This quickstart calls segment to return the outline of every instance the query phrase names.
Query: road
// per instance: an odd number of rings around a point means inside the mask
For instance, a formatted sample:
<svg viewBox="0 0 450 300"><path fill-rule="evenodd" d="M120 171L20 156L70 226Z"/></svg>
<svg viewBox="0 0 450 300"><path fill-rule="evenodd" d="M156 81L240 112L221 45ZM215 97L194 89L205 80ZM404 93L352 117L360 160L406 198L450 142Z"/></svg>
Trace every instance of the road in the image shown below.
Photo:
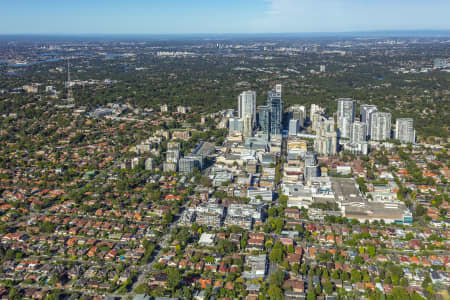
<svg viewBox="0 0 450 300"><path fill-rule="evenodd" d="M187 201L183 206L178 215L174 219L163 236L160 242L159 247L156 253L152 257L150 261L146 264L140 267L138 273L138 278L133 284L128 295L129 296L133 295L135 290L140 284L145 283L147 276L153 269L154 264L158 262L159 259L162 255L162 250L168 246L168 243L171 236L171 233L177 225L179 217L187 204Z"/></svg>

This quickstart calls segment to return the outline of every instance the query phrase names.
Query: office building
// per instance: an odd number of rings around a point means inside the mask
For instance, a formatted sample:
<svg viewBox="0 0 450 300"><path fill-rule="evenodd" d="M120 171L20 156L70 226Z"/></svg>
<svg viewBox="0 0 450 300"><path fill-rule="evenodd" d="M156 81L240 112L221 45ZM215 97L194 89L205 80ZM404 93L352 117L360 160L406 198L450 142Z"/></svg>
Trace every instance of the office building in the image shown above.
<svg viewBox="0 0 450 300"><path fill-rule="evenodd" d="M371 129L371 123L372 115L373 113L378 111L376 106L374 105L361 105L360 108L360 121L366 124L366 134L369 138L370 135Z"/></svg>
<svg viewBox="0 0 450 300"><path fill-rule="evenodd" d="M252 125L253 127L256 123L256 92L254 91L246 91L241 93L238 97L238 115L240 119L244 120L244 119L246 115L250 115L251 117Z"/></svg>
<svg viewBox="0 0 450 300"><path fill-rule="evenodd" d="M241 133L243 129L243 120L238 118L230 118L228 121L228 126L230 133L234 133L238 132Z"/></svg>
<svg viewBox="0 0 450 300"><path fill-rule="evenodd" d="M179 160L179 164L178 169L180 173L188 174L193 172L193 171L195 167L195 160L191 158L184 157Z"/></svg>
<svg viewBox="0 0 450 300"><path fill-rule="evenodd" d="M281 96L281 87L279 88L280 92L278 92L275 90L269 91L267 104L270 108L270 128L269 133L272 135L280 135L282 132L282 126L283 108L283 104Z"/></svg>
<svg viewBox="0 0 450 300"><path fill-rule="evenodd" d="M390 139L391 135L391 115L390 113L382 112L375 112L372 114L371 121L371 132L370 136L371 140L380 141L386 140Z"/></svg>
<svg viewBox="0 0 450 300"><path fill-rule="evenodd" d="M259 129L265 133L269 133L270 127L270 106L266 105L267 106L260 106L259 109L259 116L258 123Z"/></svg>
<svg viewBox="0 0 450 300"><path fill-rule="evenodd" d="M310 181L311 179L316 177L320 177L320 168L317 166L319 165L305 165L305 167L304 178L306 182Z"/></svg>
<svg viewBox="0 0 450 300"><path fill-rule="evenodd" d="M303 129L306 118L306 110L305 106L301 105L295 105L291 107L291 119L299 120L299 125L301 129L302 127Z"/></svg>
<svg viewBox="0 0 450 300"><path fill-rule="evenodd" d="M295 136L297 135L299 130L300 124L299 120L293 119L292 118L289 122L289 136Z"/></svg>
<svg viewBox="0 0 450 300"><path fill-rule="evenodd" d="M415 143L415 132L414 128L413 119L411 118L399 118L396 120L395 139L396 139L403 143Z"/></svg>
<svg viewBox="0 0 450 300"><path fill-rule="evenodd" d="M351 126L354 121L355 115L355 101L350 98L340 98L338 100L337 119L339 135L342 138L350 138L351 130Z"/></svg>

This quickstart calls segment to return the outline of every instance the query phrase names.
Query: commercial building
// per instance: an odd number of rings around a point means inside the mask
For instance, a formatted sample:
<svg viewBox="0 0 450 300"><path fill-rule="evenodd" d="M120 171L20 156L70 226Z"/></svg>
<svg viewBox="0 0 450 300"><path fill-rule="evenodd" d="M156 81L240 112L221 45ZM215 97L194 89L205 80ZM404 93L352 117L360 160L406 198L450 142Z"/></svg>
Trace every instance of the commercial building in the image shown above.
<svg viewBox="0 0 450 300"><path fill-rule="evenodd" d="M267 104L270 108L270 129L269 133L272 135L280 135L282 131L283 111L283 104L281 96L281 92L277 92L276 90L271 90L273 91L269 91L268 96Z"/></svg>
<svg viewBox="0 0 450 300"><path fill-rule="evenodd" d="M290 136L296 136L298 134L300 125L300 121L297 119L291 119L289 122L289 131L288 131Z"/></svg>
<svg viewBox="0 0 450 300"><path fill-rule="evenodd" d="M264 106L259 106L259 111L258 126L260 130L267 134L269 133L270 129L270 106L266 105Z"/></svg>
<svg viewBox="0 0 450 300"><path fill-rule="evenodd" d="M228 121L228 126L230 133L237 133L237 132L241 133L243 129L243 120L239 118L230 118Z"/></svg>
<svg viewBox="0 0 450 300"><path fill-rule="evenodd" d="M299 120L299 126L303 129L306 118L306 110L305 106L301 105L293 105L295 106L291 106L290 111L291 109L291 119Z"/></svg>
<svg viewBox="0 0 450 300"><path fill-rule="evenodd" d="M193 172L196 166L197 160L193 159L195 158L184 157L179 160L179 165L178 169L180 173L189 174Z"/></svg>
<svg viewBox="0 0 450 300"><path fill-rule="evenodd" d="M216 204L208 204L208 205L196 207L196 215L195 222L200 225L204 225L208 227L216 228L220 228L223 224L224 212L224 207L220 205Z"/></svg>
<svg viewBox="0 0 450 300"><path fill-rule="evenodd" d="M250 205L240 204L230 204L228 207L227 215L225 219L225 226L231 226L235 225L243 228L248 230L251 229L255 221L262 221L262 215L261 208Z"/></svg>

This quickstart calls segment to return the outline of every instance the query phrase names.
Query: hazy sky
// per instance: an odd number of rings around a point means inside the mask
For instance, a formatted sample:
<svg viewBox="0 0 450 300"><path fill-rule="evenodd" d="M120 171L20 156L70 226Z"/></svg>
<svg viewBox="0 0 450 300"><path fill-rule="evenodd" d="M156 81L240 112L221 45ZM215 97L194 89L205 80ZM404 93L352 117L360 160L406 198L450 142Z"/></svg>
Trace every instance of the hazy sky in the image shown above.
<svg viewBox="0 0 450 300"><path fill-rule="evenodd" d="M0 33L120 33L155 34L178 33L259 33L294 32L326 32L421 29L450 29L450 0L0 0Z"/></svg>

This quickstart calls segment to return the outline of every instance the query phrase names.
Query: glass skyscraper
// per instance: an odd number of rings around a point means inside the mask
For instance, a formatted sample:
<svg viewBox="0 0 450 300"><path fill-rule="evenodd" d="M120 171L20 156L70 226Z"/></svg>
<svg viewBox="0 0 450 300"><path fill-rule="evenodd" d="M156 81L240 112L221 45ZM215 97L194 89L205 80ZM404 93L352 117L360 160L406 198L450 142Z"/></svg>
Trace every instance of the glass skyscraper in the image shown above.
<svg viewBox="0 0 450 300"><path fill-rule="evenodd" d="M267 106L260 106L259 109L259 117L258 124L261 131L268 134L270 129L270 106L266 105Z"/></svg>
<svg viewBox="0 0 450 300"><path fill-rule="evenodd" d="M281 97L281 93L274 90L270 91L269 90L268 97L267 106L269 106L270 110L270 134L273 135L278 135L282 133L282 125L283 107L283 103Z"/></svg>

